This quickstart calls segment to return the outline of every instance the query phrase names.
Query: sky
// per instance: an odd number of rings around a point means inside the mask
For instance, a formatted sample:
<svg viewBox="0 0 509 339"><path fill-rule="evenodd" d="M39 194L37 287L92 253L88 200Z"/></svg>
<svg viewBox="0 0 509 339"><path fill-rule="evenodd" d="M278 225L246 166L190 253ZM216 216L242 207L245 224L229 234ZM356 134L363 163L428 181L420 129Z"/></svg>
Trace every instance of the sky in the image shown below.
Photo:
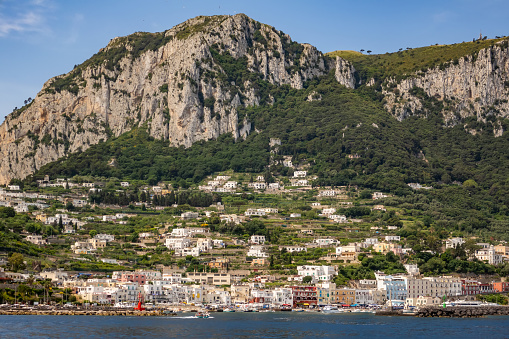
<svg viewBox="0 0 509 339"><path fill-rule="evenodd" d="M396 51L400 48L457 43L479 37L480 32L490 38L509 35L509 0L404 0L255 0L84 0L0 0L0 121L16 107L21 107L28 97L34 98L48 79L69 72L75 65L87 60L114 37L125 36L138 31L151 32L164 31L190 18L200 15L236 14L244 13L256 20L274 27L290 35L294 41L313 44L323 53L338 50L370 50L376 54Z"/></svg>

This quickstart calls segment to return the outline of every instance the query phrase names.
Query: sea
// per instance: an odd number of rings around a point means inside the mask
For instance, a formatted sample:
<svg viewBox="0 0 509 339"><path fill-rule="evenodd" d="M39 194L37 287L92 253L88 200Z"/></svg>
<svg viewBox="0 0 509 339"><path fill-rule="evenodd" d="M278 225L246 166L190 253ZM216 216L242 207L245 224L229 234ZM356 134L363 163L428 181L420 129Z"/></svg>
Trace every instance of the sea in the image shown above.
<svg viewBox="0 0 509 339"><path fill-rule="evenodd" d="M10 315L0 316L0 338L160 338L331 338L346 337L369 338L480 338L509 338L509 316L494 316L482 318L431 318L376 316L372 314L327 314L303 312L247 313L235 313L211 313L210 319L198 319L187 313L173 317L78 316L14 316Z"/></svg>

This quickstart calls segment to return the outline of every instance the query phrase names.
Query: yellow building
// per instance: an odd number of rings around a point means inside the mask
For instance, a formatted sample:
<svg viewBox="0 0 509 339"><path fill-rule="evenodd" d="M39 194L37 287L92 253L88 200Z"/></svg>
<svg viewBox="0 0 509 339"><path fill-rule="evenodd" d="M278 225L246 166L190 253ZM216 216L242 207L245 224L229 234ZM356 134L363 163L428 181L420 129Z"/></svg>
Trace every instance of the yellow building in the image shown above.
<svg viewBox="0 0 509 339"><path fill-rule="evenodd" d="M331 294L332 294L330 299L332 303L339 304L346 304L351 305L355 303L355 289L343 288L338 288L334 290L332 290Z"/></svg>

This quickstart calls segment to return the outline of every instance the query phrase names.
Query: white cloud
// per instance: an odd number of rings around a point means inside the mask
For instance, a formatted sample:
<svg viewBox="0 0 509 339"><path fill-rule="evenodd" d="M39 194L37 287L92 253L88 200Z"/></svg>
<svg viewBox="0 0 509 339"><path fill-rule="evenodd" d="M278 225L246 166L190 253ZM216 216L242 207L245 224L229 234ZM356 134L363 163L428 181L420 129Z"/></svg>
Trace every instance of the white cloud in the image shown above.
<svg viewBox="0 0 509 339"><path fill-rule="evenodd" d="M36 0L28 1L24 1L18 1L14 2L10 1L5 1L1 7L2 12L0 14L0 37L5 37L14 33L41 32L48 30L45 17L50 7L47 0Z"/></svg>

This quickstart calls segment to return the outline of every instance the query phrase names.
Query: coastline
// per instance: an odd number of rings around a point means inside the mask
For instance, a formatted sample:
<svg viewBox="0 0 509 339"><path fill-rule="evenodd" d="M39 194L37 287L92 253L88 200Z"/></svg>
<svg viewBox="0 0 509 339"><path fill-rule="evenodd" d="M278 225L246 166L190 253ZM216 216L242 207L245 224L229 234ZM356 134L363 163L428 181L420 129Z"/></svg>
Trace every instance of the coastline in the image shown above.
<svg viewBox="0 0 509 339"><path fill-rule="evenodd" d="M109 308L105 309L89 308L90 309L77 308L67 309L66 308L31 308L27 309L19 308L4 308L0 309L0 315L43 315L84 316L120 316L165 317L174 316L178 313L193 313L201 311L195 308L185 310L179 309L166 309L146 310L142 311L130 309L117 309ZM405 316L426 318L433 317L466 318L477 318L487 316L509 316L509 306L489 306L485 307L449 307L445 308L439 307L426 307L410 313L403 312L403 310L380 310L375 312L374 315L379 316ZM307 310L307 312L314 313L323 313L317 310ZM354 314L357 312L341 312L340 314ZM209 312L218 312L213 310L209 310Z"/></svg>

